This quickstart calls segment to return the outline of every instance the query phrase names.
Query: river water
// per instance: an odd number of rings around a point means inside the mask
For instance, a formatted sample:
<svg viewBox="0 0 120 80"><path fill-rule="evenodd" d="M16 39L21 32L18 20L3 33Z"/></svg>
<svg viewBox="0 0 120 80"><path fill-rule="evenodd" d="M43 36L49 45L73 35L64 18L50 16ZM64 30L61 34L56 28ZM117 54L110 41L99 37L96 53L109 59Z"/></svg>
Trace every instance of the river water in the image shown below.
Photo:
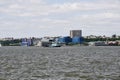
<svg viewBox="0 0 120 80"><path fill-rule="evenodd" d="M52 48L32 47L0 47L0 80L120 80L120 47L114 46L96 46L98 47L92 46L82 46L78 47L66 47Z"/></svg>

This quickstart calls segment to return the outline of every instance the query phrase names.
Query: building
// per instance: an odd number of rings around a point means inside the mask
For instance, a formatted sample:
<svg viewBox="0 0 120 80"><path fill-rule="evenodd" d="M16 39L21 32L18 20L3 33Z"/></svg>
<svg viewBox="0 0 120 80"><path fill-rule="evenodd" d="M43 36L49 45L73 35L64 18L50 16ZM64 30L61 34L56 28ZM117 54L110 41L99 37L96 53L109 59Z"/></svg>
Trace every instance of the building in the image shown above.
<svg viewBox="0 0 120 80"><path fill-rule="evenodd" d="M70 30L70 36L71 38L76 37L82 37L82 30Z"/></svg>
<svg viewBox="0 0 120 80"><path fill-rule="evenodd" d="M48 47L52 44L49 42L40 41L37 43L38 44L34 46L43 47Z"/></svg>
<svg viewBox="0 0 120 80"><path fill-rule="evenodd" d="M62 37L58 38L58 41L56 42L63 44L68 44L72 42L72 38L71 38L68 36L64 37Z"/></svg>
<svg viewBox="0 0 120 80"><path fill-rule="evenodd" d="M29 39L27 38L22 38L21 46L32 46L33 45L33 41L30 37Z"/></svg>
<svg viewBox="0 0 120 80"><path fill-rule="evenodd" d="M90 42L88 43L90 47L91 46L109 46L103 41L97 41L95 42Z"/></svg>
<svg viewBox="0 0 120 80"><path fill-rule="evenodd" d="M10 41L15 39L12 37L8 37L7 38L3 38L0 40L6 41Z"/></svg>
<svg viewBox="0 0 120 80"><path fill-rule="evenodd" d="M76 44L80 44L83 43L84 40L83 37L73 37L72 39L72 43Z"/></svg>

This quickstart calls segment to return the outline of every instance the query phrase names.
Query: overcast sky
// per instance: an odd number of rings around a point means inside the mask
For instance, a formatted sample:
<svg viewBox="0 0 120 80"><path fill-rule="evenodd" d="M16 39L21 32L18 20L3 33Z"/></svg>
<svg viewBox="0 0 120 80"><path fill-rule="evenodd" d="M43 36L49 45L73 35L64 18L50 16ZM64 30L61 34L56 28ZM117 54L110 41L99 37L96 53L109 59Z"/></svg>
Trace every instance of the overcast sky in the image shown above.
<svg viewBox="0 0 120 80"><path fill-rule="evenodd" d="M83 32L83 36L90 35L104 35L109 36L113 34L115 34L120 35L120 0L0 0L0 37L34 37L53 36L68 36L69 34L69 30L81 29Z"/></svg>

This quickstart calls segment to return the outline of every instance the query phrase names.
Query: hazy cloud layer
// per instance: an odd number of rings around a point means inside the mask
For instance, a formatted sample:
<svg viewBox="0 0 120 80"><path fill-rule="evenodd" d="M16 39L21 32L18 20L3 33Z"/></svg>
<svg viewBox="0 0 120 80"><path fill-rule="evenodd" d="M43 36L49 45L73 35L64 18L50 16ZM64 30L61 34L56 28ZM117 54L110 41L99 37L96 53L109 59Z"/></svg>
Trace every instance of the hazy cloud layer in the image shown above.
<svg viewBox="0 0 120 80"><path fill-rule="evenodd" d="M64 0L60 1L54 0L48 1L50 0L0 0L0 35L1 33L0 37L6 37L10 36L17 37L25 37L36 36L34 37L49 36L47 35L54 36L60 35L64 36L69 35L69 30L72 29L82 29L83 31L83 35L88 35L92 34L97 35L109 35L116 34L120 35L120 10L120 1L118 0Z"/></svg>

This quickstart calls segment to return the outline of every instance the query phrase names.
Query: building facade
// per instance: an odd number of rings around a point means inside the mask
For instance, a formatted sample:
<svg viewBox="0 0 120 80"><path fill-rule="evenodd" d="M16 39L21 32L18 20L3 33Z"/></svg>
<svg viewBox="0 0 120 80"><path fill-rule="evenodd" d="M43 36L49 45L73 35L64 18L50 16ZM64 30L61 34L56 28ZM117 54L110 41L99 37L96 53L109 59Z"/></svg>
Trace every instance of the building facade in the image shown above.
<svg viewBox="0 0 120 80"><path fill-rule="evenodd" d="M82 37L82 30L70 30L70 36L71 38L76 37Z"/></svg>

